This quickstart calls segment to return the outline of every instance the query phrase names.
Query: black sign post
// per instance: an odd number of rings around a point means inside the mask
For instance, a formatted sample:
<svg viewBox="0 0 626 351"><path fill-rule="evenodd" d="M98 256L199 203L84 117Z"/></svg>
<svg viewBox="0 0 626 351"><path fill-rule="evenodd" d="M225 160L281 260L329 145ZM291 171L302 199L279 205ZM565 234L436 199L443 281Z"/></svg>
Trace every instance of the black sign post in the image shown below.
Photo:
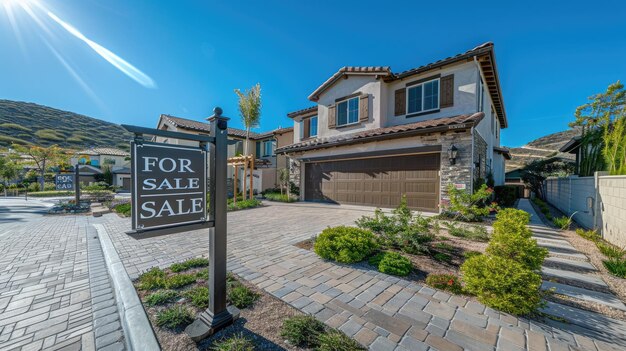
<svg viewBox="0 0 626 351"><path fill-rule="evenodd" d="M239 317L239 310L233 306L227 306L226 296L227 192L227 118L221 116L222 111L218 106L210 118L210 136L190 134L123 125L125 129L136 134L131 144L131 166L132 230L128 234L139 239L161 235L183 232L209 227L209 307L185 330L194 341L199 341L211 335L230 324ZM144 134L199 142L197 147L144 141ZM207 177L210 184L207 190ZM207 191L210 197L207 202Z"/></svg>
<svg viewBox="0 0 626 351"><path fill-rule="evenodd" d="M74 181L75 187L75 204L76 206L80 206L80 168L78 162L75 167L75 177Z"/></svg>

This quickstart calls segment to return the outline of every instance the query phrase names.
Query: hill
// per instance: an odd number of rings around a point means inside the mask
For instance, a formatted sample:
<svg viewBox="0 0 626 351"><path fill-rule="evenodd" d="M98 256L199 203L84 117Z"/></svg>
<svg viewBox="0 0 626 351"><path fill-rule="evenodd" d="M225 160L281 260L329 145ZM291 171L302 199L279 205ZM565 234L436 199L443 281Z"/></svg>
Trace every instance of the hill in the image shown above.
<svg viewBox="0 0 626 351"><path fill-rule="evenodd" d="M95 146L104 146L128 149L131 135L119 125L82 115L32 103L20 102L0 99L0 146L9 146L13 144L48 146L55 144L65 148L80 149Z"/></svg>
<svg viewBox="0 0 626 351"><path fill-rule="evenodd" d="M554 133L541 137L530 142L523 146L515 148L510 148L512 159L506 162L506 170L508 171L523 167L526 164L534 160L553 157L556 156L574 160L574 155L565 153L558 152L559 149L569 141L572 137L580 135L580 130L576 129L570 129L568 130Z"/></svg>

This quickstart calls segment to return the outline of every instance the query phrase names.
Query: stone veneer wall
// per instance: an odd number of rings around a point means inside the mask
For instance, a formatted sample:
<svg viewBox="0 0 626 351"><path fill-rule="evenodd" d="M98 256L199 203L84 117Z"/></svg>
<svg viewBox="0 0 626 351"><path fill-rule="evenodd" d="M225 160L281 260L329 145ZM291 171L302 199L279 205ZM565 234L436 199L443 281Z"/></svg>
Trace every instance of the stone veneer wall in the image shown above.
<svg viewBox="0 0 626 351"><path fill-rule="evenodd" d="M480 162L479 167L474 167L474 180L481 178L486 181L487 172L486 170L487 150L487 144L484 139L480 136L478 132L474 132L474 162Z"/></svg>
<svg viewBox="0 0 626 351"><path fill-rule="evenodd" d="M440 198L442 205L446 205L449 199L447 189L450 184L464 184L467 190L471 189L472 179L472 139L469 131L453 132L439 135L438 141L442 146L440 172L441 191ZM447 150L454 144L458 150L456 161L454 165L450 164Z"/></svg>
<svg viewBox="0 0 626 351"><path fill-rule="evenodd" d="M300 182L300 178L301 168L300 161L293 158L293 157L289 157L288 156L287 161L289 172L289 176L290 182L291 182L297 185L302 191L303 187ZM301 190L301 194L302 196L302 192Z"/></svg>

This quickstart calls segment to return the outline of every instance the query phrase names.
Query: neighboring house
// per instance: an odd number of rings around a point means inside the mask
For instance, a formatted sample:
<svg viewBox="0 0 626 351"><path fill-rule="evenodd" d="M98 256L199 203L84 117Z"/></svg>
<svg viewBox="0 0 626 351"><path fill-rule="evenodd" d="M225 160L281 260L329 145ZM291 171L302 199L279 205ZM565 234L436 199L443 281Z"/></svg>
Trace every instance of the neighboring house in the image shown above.
<svg viewBox="0 0 626 351"><path fill-rule="evenodd" d="M255 175L260 175L261 181L254 187L258 191L262 191L266 189L276 187L277 175L278 169L287 167L287 157L284 155L277 155L275 151L278 147L283 147L293 142L293 128L281 128L271 131L262 133L250 132L248 152L255 155L255 168L257 171ZM208 123L162 114L159 119L157 129L194 134L202 134L206 135L210 134L210 126ZM244 154L246 139L246 131L241 129L233 128L228 128L228 158ZM192 141L157 137L155 141L160 142L175 144L196 146L199 143ZM234 167L228 167L228 178L232 181L234 174Z"/></svg>
<svg viewBox="0 0 626 351"><path fill-rule="evenodd" d="M129 160L130 154L126 151L114 148L102 147L95 147L88 149L82 150L74 154L74 156L70 158L70 163L73 167L77 164L88 165L101 168L106 167L111 167L111 170L117 170L128 166L130 162Z"/></svg>
<svg viewBox="0 0 626 351"><path fill-rule="evenodd" d="M515 169L505 173L505 185L517 187L518 197L525 198L530 198L530 189L523 180L523 176L524 172L522 169Z"/></svg>
<svg viewBox="0 0 626 351"><path fill-rule="evenodd" d="M580 166L582 161L586 154L582 150L581 146L581 142L582 136L576 136L571 139L564 145L559 149L559 152L573 154L575 155L575 163L574 174L580 175Z"/></svg>
<svg viewBox="0 0 626 351"><path fill-rule="evenodd" d="M508 125L498 75L493 44L486 43L464 53L400 73L393 73L389 67L343 67L309 95L309 100L315 102L315 106L288 114L294 121L294 139L291 145L278 148L277 152L290 156L293 180L299 183L302 200L389 207L397 206L404 194L410 208L436 212L447 198L447 185L472 191L474 181L485 178L492 172L497 185L504 184L504 163L509 151L500 147L500 130Z"/></svg>

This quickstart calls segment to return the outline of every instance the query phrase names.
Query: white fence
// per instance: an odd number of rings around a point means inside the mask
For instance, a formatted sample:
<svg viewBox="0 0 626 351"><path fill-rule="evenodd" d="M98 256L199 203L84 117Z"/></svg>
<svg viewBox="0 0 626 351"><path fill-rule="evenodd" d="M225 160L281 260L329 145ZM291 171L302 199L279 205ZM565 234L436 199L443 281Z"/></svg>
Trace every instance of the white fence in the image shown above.
<svg viewBox="0 0 626 351"><path fill-rule="evenodd" d="M545 181L545 188L546 200L552 205L573 218L578 224L589 229L596 228L606 240L622 247L626 247L626 176L610 176L597 174L592 177L579 177L575 176L564 178L550 178Z"/></svg>

